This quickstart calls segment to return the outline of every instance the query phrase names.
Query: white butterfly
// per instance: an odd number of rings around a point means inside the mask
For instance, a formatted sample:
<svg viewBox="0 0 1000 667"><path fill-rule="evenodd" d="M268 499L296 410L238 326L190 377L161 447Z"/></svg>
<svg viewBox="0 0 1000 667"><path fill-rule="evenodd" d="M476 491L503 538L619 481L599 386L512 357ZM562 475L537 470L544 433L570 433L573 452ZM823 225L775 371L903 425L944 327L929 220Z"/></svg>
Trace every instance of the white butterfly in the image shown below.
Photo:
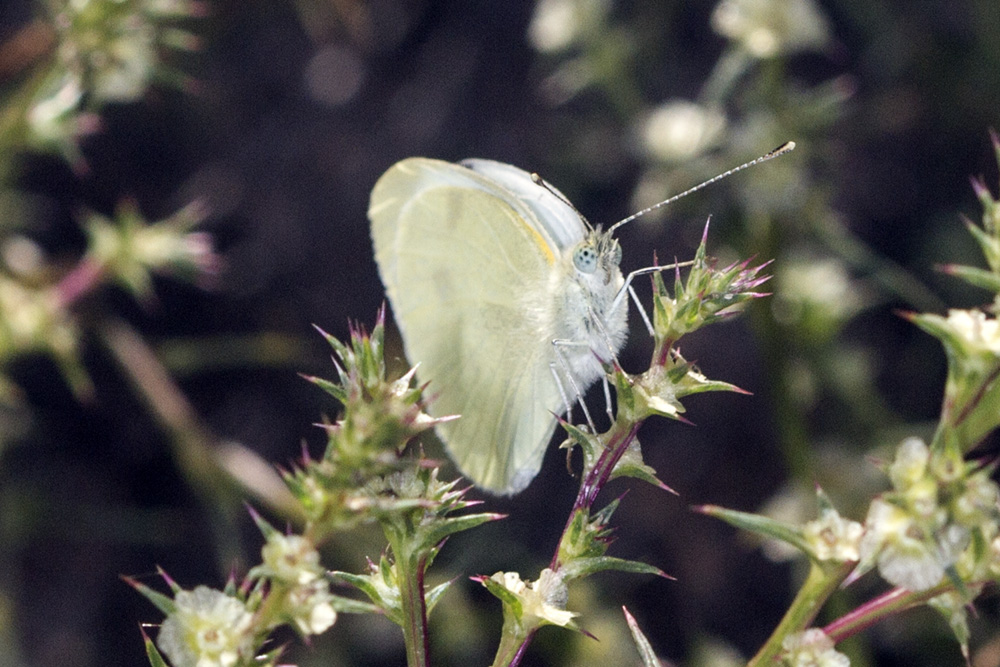
<svg viewBox="0 0 1000 667"><path fill-rule="evenodd" d="M622 251L611 234L591 227L552 186L537 183L529 173L504 163L475 159L458 164L413 157L396 164L381 177L373 190L369 212L377 262L409 359L419 364L417 372L421 382L430 382L430 412L436 416L460 414L462 418L436 427L459 469L481 488L501 493L518 493L536 476L556 424L554 414L563 412L568 391L570 401L603 375L599 357L607 360L623 346L627 333L627 304L621 297L624 281L619 266Z"/></svg>
<svg viewBox="0 0 1000 667"><path fill-rule="evenodd" d="M640 269L624 279L620 270L621 248L611 234L622 224L740 170L793 149L792 141L766 154L613 225L607 232L591 226L555 188L515 166L475 158L456 164L425 158L410 158L393 165L374 186L369 210L376 259L410 362L417 363L419 380L430 383L430 411L433 416L461 415L460 419L439 424L436 429L459 469L479 487L498 493L513 494L525 488L538 472L558 415L603 375L601 362L612 359L624 343L628 332L626 290L634 276L663 268Z"/></svg>

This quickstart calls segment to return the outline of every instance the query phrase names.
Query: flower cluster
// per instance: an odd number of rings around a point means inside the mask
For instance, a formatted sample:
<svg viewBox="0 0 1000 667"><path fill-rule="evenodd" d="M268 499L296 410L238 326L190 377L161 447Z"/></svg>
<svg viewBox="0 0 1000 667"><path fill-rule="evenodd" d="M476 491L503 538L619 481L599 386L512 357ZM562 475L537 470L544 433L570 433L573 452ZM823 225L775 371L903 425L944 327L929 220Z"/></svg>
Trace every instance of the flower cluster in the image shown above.
<svg viewBox="0 0 1000 667"><path fill-rule="evenodd" d="M642 129L643 145L649 154L658 161L670 163L682 163L700 155L716 146L721 139L726 128L726 118L720 109L681 99L674 99L657 106L648 115ZM659 190L656 197L658 202L663 190Z"/></svg>
<svg viewBox="0 0 1000 667"><path fill-rule="evenodd" d="M913 591L924 591L940 584L947 573L957 583L973 584L988 573L992 563L990 550L983 547L997 538L1000 516L1000 491L990 477L991 469L963 461L931 449L919 438L907 438L899 447L895 459L887 470L894 489L873 500L869 509L864 536L861 542L859 569L864 571L877 564L880 574L892 584Z"/></svg>
<svg viewBox="0 0 1000 667"><path fill-rule="evenodd" d="M90 238L89 255L85 261L91 261L90 270L105 274L141 299L149 298L152 291L151 273L168 273L207 285L218 274L221 264L220 258L213 251L210 236L204 232L191 230L205 218L205 211L195 202L163 220L151 223L145 221L133 203L127 201L119 207L113 220L96 213L89 214L85 224Z"/></svg>
<svg viewBox="0 0 1000 667"><path fill-rule="evenodd" d="M5 362L22 355L37 352L42 352L51 355L60 366L65 376L79 393L86 393L91 385L78 357L79 328L71 316L62 306L58 292L51 287L42 287L23 283L17 280L0 275L0 362Z"/></svg>
<svg viewBox="0 0 1000 667"><path fill-rule="evenodd" d="M382 519L396 512L424 511L429 505L446 506L448 511L465 507L460 501L462 493L454 490L455 483L444 485L438 481L436 471L418 466L415 460L402 457L403 448L415 436L443 420L432 418L422 410L421 389L413 387L414 369L394 381L387 380L384 358L384 309L372 332L354 331L350 347L328 334L323 334L334 350L339 377L338 383L312 376L306 378L344 404L344 414L337 423L324 425L328 438L325 453L317 460L306 456L295 469L284 474L286 482L299 501L317 537L364 522Z"/></svg>
<svg viewBox="0 0 1000 667"><path fill-rule="evenodd" d="M536 581L523 581L517 572L498 572L491 577L473 577L503 603L503 630L494 664L502 665L509 664L538 628L547 625L552 625L573 630L579 630L574 620L577 614L566 610L566 602L569 596L566 581L560 571L544 568Z"/></svg>
<svg viewBox="0 0 1000 667"><path fill-rule="evenodd" d="M96 213L89 214L85 222L90 242L87 252L70 271L57 272L45 262L42 252L28 239L9 238L4 246L3 258L8 275L0 277L0 363L27 354L40 352L49 355L56 361L72 389L80 396L88 395L92 389L90 379L79 358L80 324L72 309L80 300L112 281L124 286L140 299L152 297L152 273L166 273L205 285L218 274L221 262L213 250L210 235L191 229L203 220L204 212L195 203L160 221L147 223L133 204L122 205L113 220Z"/></svg>
<svg viewBox="0 0 1000 667"><path fill-rule="evenodd" d="M578 45L583 36L597 28L609 12L611 3L607 0L541 0L537 5L528 30L529 41L539 51L549 53L563 51Z"/></svg>
<svg viewBox="0 0 1000 667"><path fill-rule="evenodd" d="M165 48L189 50L197 46L197 38L184 27L185 20L204 14L204 5L197 0L52 0L50 9L57 45L47 75L27 113L29 142L41 149L52 149L68 158L72 164L83 163L75 143L78 136L93 131L98 123L93 113L106 103L135 101L140 98L153 80L182 81L182 77L162 62L160 51Z"/></svg>
<svg viewBox="0 0 1000 667"><path fill-rule="evenodd" d="M262 549L262 564L250 571L250 576L262 577L270 582L268 609L276 618L289 623L303 636L321 634L335 623L337 615L325 570L320 564L318 552L310 539L304 536L283 534L275 530L260 517L254 516L267 539Z"/></svg>
<svg viewBox="0 0 1000 667"><path fill-rule="evenodd" d="M490 577L474 577L502 602L504 620L501 641L495 664L510 664L516 654L538 628L548 625L552 625L569 629L579 630L573 619L578 615L566 610L568 591L564 577L559 571L547 568L542 570L537 581L523 581L517 572L498 572Z"/></svg>
<svg viewBox="0 0 1000 667"><path fill-rule="evenodd" d="M164 665L160 652L166 656L174 667L273 667L282 653L280 648L261 655L259 651L270 633L279 626L287 624L304 637L323 633L335 623L339 610L358 611L357 603L330 593L330 579L319 561L319 554L309 536L281 534L257 514L252 514L266 540L261 552L263 562L251 570L239 587L231 580L223 592L201 585L190 591L182 589L166 573L161 573L174 594L172 598L131 579L126 580L167 615L154 644L147 640L147 652L153 665Z"/></svg>
<svg viewBox="0 0 1000 667"><path fill-rule="evenodd" d="M681 337L704 326L733 315L749 301L766 295L755 290L771 277L759 273L766 265L751 266L749 260L735 263L722 268L717 267L714 260L707 256L707 241L708 225L706 224L702 239L686 279L682 282L679 266L675 273L675 287L672 295L666 288L661 273L654 274L654 330L657 341L665 341L671 345Z"/></svg>
<svg viewBox="0 0 1000 667"><path fill-rule="evenodd" d="M940 434L946 446L957 452L967 452L974 448L985 436L1000 424L1000 382L995 381L1000 374L1000 326L997 319L978 309L952 310L945 316L929 313L913 314L909 317L915 324L941 341L948 357L948 372L942 409Z"/></svg>
<svg viewBox="0 0 1000 667"><path fill-rule="evenodd" d="M561 575L546 567L541 572L538 579L533 582L523 582L517 572L497 572L487 580L492 584L497 584L503 587L502 597L509 601L504 605L506 618L508 613L515 617L515 622L524 627L532 629L547 624L569 627L576 614L565 609L569 591ZM495 588L487 585L491 590Z"/></svg>
<svg viewBox="0 0 1000 667"><path fill-rule="evenodd" d="M252 570L239 588L231 580L224 591L199 586L190 591L182 589L165 574L163 576L174 594L171 598L132 580L127 581L166 614L154 645L147 641L147 651L153 664L164 665L160 652L166 656L174 667L205 667L274 666L280 656L281 648L259 656L258 654L270 631L282 624L288 624L303 636L321 634L336 622L338 608L351 608L351 603L331 594L325 570L320 566L318 553L309 539L303 536L281 534L254 513L255 519L267 538L262 551L263 563Z"/></svg>

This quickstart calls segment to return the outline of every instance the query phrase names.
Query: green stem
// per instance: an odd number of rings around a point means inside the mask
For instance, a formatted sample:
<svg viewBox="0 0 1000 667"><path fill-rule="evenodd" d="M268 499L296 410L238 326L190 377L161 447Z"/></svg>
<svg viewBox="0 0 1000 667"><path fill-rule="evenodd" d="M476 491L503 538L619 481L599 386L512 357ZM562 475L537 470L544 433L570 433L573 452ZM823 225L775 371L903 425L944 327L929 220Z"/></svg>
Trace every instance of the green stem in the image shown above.
<svg viewBox="0 0 1000 667"><path fill-rule="evenodd" d="M729 49L720 56L713 69L709 78L703 86L698 98L699 102L709 105L722 105L730 96L731 92L744 73L748 71L752 64L752 58L742 49Z"/></svg>
<svg viewBox="0 0 1000 667"><path fill-rule="evenodd" d="M786 636L802 631L812 622L822 606L853 568L856 563L850 562L833 571L827 571L817 563L811 563L810 570L806 580L784 616L767 641L753 658L748 662L747 667L761 667L772 664L782 650L782 643Z"/></svg>
<svg viewBox="0 0 1000 667"><path fill-rule="evenodd" d="M501 640L494 660L491 667L516 667L520 662L527 648L530 644L536 630L533 630L526 634L522 632L507 632L507 624L505 621L505 626L501 636Z"/></svg>
<svg viewBox="0 0 1000 667"><path fill-rule="evenodd" d="M426 565L426 557L398 553L394 545L393 550L397 555L397 573L400 590L403 616L403 629L408 667L427 667L429 651L426 606L424 592L424 572Z"/></svg>
<svg viewBox="0 0 1000 667"><path fill-rule="evenodd" d="M427 667L429 654L427 630L427 602L424 596L424 571L427 567L427 554L419 549L413 554L406 544L406 537L411 531L386 530L383 525L391 550L396 556L396 575L403 614L403 641L406 646L406 664L410 667Z"/></svg>

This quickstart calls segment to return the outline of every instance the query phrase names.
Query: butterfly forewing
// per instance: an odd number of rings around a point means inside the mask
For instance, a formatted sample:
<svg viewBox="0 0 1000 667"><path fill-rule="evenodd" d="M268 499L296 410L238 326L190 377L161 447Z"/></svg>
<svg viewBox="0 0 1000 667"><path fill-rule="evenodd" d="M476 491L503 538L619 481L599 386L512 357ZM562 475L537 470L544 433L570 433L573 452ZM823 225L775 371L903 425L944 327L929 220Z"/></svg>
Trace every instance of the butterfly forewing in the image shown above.
<svg viewBox="0 0 1000 667"><path fill-rule="evenodd" d="M431 413L437 416L460 413L461 419L437 427L459 469L481 487L501 493L517 492L536 474L554 428L553 413L561 410L563 404L548 367L552 357L552 309L545 306L553 273L559 269L560 253L531 211L507 191L461 166L427 159L409 159L391 168L374 188L370 213L376 257L410 362L419 363L418 376L422 382L430 382Z"/></svg>

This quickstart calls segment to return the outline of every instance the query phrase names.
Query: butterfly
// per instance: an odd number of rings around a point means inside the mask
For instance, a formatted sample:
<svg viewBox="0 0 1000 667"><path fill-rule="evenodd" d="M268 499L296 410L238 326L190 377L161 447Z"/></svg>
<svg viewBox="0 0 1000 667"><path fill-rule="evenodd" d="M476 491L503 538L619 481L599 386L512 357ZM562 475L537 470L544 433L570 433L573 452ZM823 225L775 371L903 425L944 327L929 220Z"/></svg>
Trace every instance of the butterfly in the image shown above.
<svg viewBox="0 0 1000 667"><path fill-rule="evenodd" d="M661 269L653 266L622 277L621 248L612 232L651 208L620 221L606 231L591 225L556 188L518 167L483 159L469 159L457 164L428 158L408 158L392 166L375 184L368 211L377 265L410 361L418 364L417 376L430 387L429 412L434 416L461 415L460 419L437 424L436 430L459 469L479 487L498 494L514 494L524 489L537 474L557 423L556 418L604 375L603 363L613 359L628 337L626 290L633 276ZM650 208L659 207L748 166L791 150L791 141L764 156L718 176Z"/></svg>

